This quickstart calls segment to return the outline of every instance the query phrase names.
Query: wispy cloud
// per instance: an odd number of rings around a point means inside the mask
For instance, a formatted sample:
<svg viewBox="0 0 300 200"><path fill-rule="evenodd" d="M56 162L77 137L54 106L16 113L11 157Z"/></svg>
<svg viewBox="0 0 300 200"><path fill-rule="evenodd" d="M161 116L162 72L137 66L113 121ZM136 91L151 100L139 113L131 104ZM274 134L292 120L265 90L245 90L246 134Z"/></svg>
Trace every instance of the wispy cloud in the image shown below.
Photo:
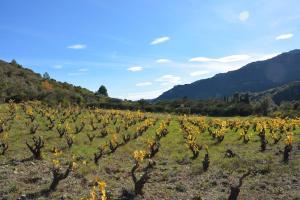
<svg viewBox="0 0 300 200"><path fill-rule="evenodd" d="M263 55L257 58L257 61L261 61L270 59L279 55L281 53L273 53L269 54Z"/></svg>
<svg viewBox="0 0 300 200"><path fill-rule="evenodd" d="M161 86L171 86L181 83L181 77L173 75L165 75L163 76L162 76L155 80L155 81L160 82L161 82Z"/></svg>
<svg viewBox="0 0 300 200"><path fill-rule="evenodd" d="M136 86L141 87L148 86L152 85L152 82L139 82L141 83L137 83Z"/></svg>
<svg viewBox="0 0 300 200"><path fill-rule="evenodd" d="M129 68L126 70L133 72L142 71L143 69L143 67L139 66L133 66Z"/></svg>
<svg viewBox="0 0 300 200"><path fill-rule="evenodd" d="M73 72L69 73L66 75L71 76L79 76L86 75L86 73L80 72Z"/></svg>
<svg viewBox="0 0 300 200"><path fill-rule="evenodd" d="M83 49L87 48L87 45L83 44L73 44L75 45L71 45L66 48L73 49L77 49L75 50Z"/></svg>
<svg viewBox="0 0 300 200"><path fill-rule="evenodd" d="M252 62L265 60L270 59L280 54L278 53L271 53L267 54L249 54L249 59L241 60L236 62L226 63L219 62L203 63L203 66L206 66L208 70L213 70L218 73L231 71L234 70L238 69L246 65L247 64Z"/></svg>
<svg viewBox="0 0 300 200"><path fill-rule="evenodd" d="M283 34L276 37L275 39L278 40L284 40L289 39L295 36L294 35L293 33L286 33L288 34Z"/></svg>
<svg viewBox="0 0 300 200"><path fill-rule="evenodd" d="M86 68L82 68L77 71L81 72L87 72L89 70Z"/></svg>
<svg viewBox="0 0 300 200"><path fill-rule="evenodd" d="M171 63L172 61L168 59L159 59L155 61L158 63L161 64Z"/></svg>
<svg viewBox="0 0 300 200"><path fill-rule="evenodd" d="M242 11L239 15L239 20L243 22L248 20L250 16L250 12L248 11Z"/></svg>
<svg viewBox="0 0 300 200"><path fill-rule="evenodd" d="M56 69L60 69L64 66L60 65L54 65L53 68Z"/></svg>
<svg viewBox="0 0 300 200"><path fill-rule="evenodd" d="M232 56L228 56L219 58L215 58L199 57L192 58L188 61L191 62L216 62L225 63L236 62L246 60L247 60L251 57L248 55L230 55Z"/></svg>
<svg viewBox="0 0 300 200"><path fill-rule="evenodd" d="M166 42L170 40L170 38L166 36L162 37L160 37L155 39L149 44L154 45L160 44Z"/></svg>
<svg viewBox="0 0 300 200"><path fill-rule="evenodd" d="M70 76L79 76L86 75L88 71L88 69L86 68L81 68L79 69L75 72L71 72L66 75Z"/></svg>
<svg viewBox="0 0 300 200"><path fill-rule="evenodd" d="M204 70L199 70L201 71L197 71L190 73L190 76L194 77L197 76L202 76L210 73L210 71Z"/></svg>
<svg viewBox="0 0 300 200"><path fill-rule="evenodd" d="M209 76L212 76L217 73L222 73L238 69L244 66L249 63L257 61L266 60L274 57L280 54L281 53L268 53L262 54L250 53L243 56L227 56L219 58L213 58L201 57L191 58L188 63L186 62L172 62L172 68L188 69L189 71L193 69L195 70L193 71L209 71Z"/></svg>
<svg viewBox="0 0 300 200"><path fill-rule="evenodd" d="M148 91L142 92L128 93L126 97L124 98L127 99L135 100L144 99L153 99L157 97L167 90L168 89L161 89L159 90Z"/></svg>

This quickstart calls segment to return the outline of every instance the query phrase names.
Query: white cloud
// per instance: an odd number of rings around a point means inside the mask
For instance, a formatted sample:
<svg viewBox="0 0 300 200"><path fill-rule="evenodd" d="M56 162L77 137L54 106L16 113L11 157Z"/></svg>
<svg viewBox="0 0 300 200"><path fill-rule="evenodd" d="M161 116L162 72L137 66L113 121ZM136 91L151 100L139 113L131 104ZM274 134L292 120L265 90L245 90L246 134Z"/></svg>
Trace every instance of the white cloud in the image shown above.
<svg viewBox="0 0 300 200"><path fill-rule="evenodd" d="M257 58L257 61L261 61L270 59L279 55L281 53L271 53L273 54L269 54L263 55Z"/></svg>
<svg viewBox="0 0 300 200"><path fill-rule="evenodd" d="M71 45L66 48L73 49L79 50L77 49L84 49L88 47L84 44L73 44L75 45Z"/></svg>
<svg viewBox="0 0 300 200"><path fill-rule="evenodd" d="M87 72L89 70L86 68L82 68L77 71L81 72Z"/></svg>
<svg viewBox="0 0 300 200"><path fill-rule="evenodd" d="M146 99L153 99L157 97L167 90L168 89L160 89L162 90L157 90L141 92L130 93L124 98L127 99L133 100Z"/></svg>
<svg viewBox="0 0 300 200"><path fill-rule="evenodd" d="M166 42L169 40L170 40L170 38L166 36L158 38L155 39L149 44L154 45L155 45Z"/></svg>
<svg viewBox="0 0 300 200"><path fill-rule="evenodd" d="M72 73L68 73L67 75L70 76L77 76L86 75L86 73L80 72L76 72Z"/></svg>
<svg viewBox="0 0 300 200"><path fill-rule="evenodd" d="M250 56L248 55L230 55L232 56L228 56L219 58L215 58L199 57L192 58L188 61L191 62L216 62L225 63L236 62L240 61L249 60Z"/></svg>
<svg viewBox="0 0 300 200"><path fill-rule="evenodd" d="M292 38L294 35L293 33L286 33L288 34L283 34L276 37L275 39L278 40L284 40Z"/></svg>
<svg viewBox="0 0 300 200"><path fill-rule="evenodd" d="M54 65L53 68L58 69L60 69L64 66L60 65Z"/></svg>
<svg viewBox="0 0 300 200"><path fill-rule="evenodd" d="M81 68L79 69L75 72L71 72L66 75L70 76L79 76L86 75L88 71L88 69L86 68Z"/></svg>
<svg viewBox="0 0 300 200"><path fill-rule="evenodd" d="M172 62L171 60L167 59L159 59L155 61L160 64L164 64Z"/></svg>
<svg viewBox="0 0 300 200"><path fill-rule="evenodd" d="M240 56L228 56L220 58L211 58L201 57L193 58L189 60L191 62L187 63L175 63L177 62L172 63L172 67L182 68L187 69L187 68L191 69L195 69L195 71L209 71L209 75L211 76L217 73L222 73L230 71L239 69L247 64L252 62L266 60L274 57L280 54L278 53L273 53L259 54L249 53L248 55Z"/></svg>
<svg viewBox="0 0 300 200"><path fill-rule="evenodd" d="M142 71L143 69L143 67L139 66L133 66L129 68L126 70L133 72Z"/></svg>
<svg viewBox="0 0 300 200"><path fill-rule="evenodd" d="M197 71L190 73L190 77L191 75L192 77L205 75L209 73L210 73L210 71L204 70L199 70L201 71Z"/></svg>
<svg viewBox="0 0 300 200"><path fill-rule="evenodd" d="M139 82L141 83L137 83L136 86L140 87L152 85L152 82Z"/></svg>
<svg viewBox="0 0 300 200"><path fill-rule="evenodd" d="M243 22L248 20L250 16L250 12L248 11L242 11L239 15L239 20Z"/></svg>
<svg viewBox="0 0 300 200"><path fill-rule="evenodd" d="M162 76L155 80L155 81L160 82L161 82L161 86L171 86L181 83L181 77L172 75L165 75L163 76Z"/></svg>

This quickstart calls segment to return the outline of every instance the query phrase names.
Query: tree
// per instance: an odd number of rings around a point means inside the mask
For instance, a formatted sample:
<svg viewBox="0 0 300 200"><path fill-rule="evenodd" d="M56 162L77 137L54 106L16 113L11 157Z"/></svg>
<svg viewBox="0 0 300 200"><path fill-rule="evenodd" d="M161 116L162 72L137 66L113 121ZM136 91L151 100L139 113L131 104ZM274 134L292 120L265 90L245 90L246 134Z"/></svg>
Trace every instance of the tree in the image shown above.
<svg viewBox="0 0 300 200"><path fill-rule="evenodd" d="M250 104L250 98L248 93L247 92L244 96L243 100L246 104Z"/></svg>
<svg viewBox="0 0 300 200"><path fill-rule="evenodd" d="M47 80L51 79L50 78L50 75L46 72L43 74L43 78Z"/></svg>
<svg viewBox="0 0 300 200"><path fill-rule="evenodd" d="M13 59L10 63L10 64L20 68L21 67L22 67L20 64L19 65L15 59Z"/></svg>
<svg viewBox="0 0 300 200"><path fill-rule="evenodd" d="M234 93L232 101L236 103L238 103L240 100L240 94L238 93Z"/></svg>
<svg viewBox="0 0 300 200"><path fill-rule="evenodd" d="M96 93L96 95L108 96L108 93L106 87L103 85L102 84Z"/></svg>
<svg viewBox="0 0 300 200"><path fill-rule="evenodd" d="M47 92L51 91L53 88L52 84L51 84L46 80L42 82L42 89L46 91Z"/></svg>
<svg viewBox="0 0 300 200"><path fill-rule="evenodd" d="M146 108L144 107L150 104L145 100L143 99L139 99L141 100L137 100L139 101L137 102L139 106L140 109L143 110Z"/></svg>
<svg viewBox="0 0 300 200"><path fill-rule="evenodd" d="M16 66L18 65L18 64L16 60L14 59L9 63Z"/></svg>
<svg viewBox="0 0 300 200"><path fill-rule="evenodd" d="M272 107L271 103L272 99L271 101L270 97L265 97L267 98L262 99L260 103L259 101L256 106L255 111L258 114L260 114L265 116L268 115L268 114L271 109L271 105Z"/></svg>

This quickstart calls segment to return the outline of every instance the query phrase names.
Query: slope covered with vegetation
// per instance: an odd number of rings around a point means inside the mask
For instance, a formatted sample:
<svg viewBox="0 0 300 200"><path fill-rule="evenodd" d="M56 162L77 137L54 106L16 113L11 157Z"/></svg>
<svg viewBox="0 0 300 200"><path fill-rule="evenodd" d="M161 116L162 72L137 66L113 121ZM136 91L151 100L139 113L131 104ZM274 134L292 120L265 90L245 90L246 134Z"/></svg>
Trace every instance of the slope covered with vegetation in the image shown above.
<svg viewBox="0 0 300 200"><path fill-rule="evenodd" d="M67 83L62 83L54 80L49 77L43 77L29 69L24 68L19 64L14 61L10 63L0 60L0 102L7 102L11 99L17 102L32 100L39 100L53 105L62 104L84 104L96 102L98 98L96 97L94 93L86 89L79 87L77 87Z"/></svg>
<svg viewBox="0 0 300 200"><path fill-rule="evenodd" d="M294 82L287 84L274 88L267 90L262 92L256 93L251 94L251 99L256 100L258 100L264 98L270 98L278 105L279 105L283 102L294 101L299 101L300 99L300 81L295 81L297 82Z"/></svg>

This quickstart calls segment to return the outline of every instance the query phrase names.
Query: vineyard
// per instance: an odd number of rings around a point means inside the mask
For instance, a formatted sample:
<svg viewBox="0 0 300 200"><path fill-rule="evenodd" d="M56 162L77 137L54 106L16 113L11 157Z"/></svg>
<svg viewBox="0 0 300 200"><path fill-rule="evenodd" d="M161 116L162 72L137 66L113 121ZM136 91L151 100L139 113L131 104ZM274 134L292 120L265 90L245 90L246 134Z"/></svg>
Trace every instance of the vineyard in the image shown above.
<svg viewBox="0 0 300 200"><path fill-rule="evenodd" d="M0 106L0 199L94 199L193 199L300 199L300 119L290 119L251 117L214 118L192 115L176 115L145 113L138 111L125 111L81 108L80 107L56 108L47 107L39 102L32 102L17 104L11 102Z"/></svg>

